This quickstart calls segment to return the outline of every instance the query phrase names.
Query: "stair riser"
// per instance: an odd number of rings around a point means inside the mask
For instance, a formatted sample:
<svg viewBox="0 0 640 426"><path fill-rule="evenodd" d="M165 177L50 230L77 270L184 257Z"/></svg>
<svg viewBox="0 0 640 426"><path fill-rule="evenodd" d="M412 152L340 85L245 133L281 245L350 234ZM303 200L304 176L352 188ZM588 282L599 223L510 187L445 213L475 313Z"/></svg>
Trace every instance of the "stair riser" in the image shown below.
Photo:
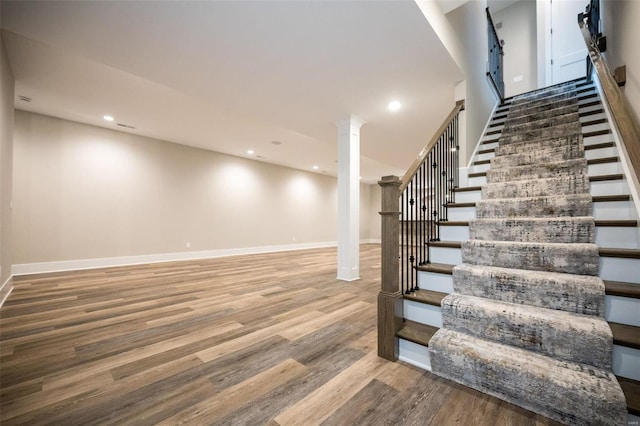
<svg viewBox="0 0 640 426"><path fill-rule="evenodd" d="M513 181L530 180L560 177L568 177L587 173L587 163L586 159L579 159L556 163L542 163L531 165L508 168L492 169L487 172L487 182L492 183L509 182Z"/></svg>
<svg viewBox="0 0 640 426"><path fill-rule="evenodd" d="M442 308L443 325L447 328L506 345L515 346L559 359L587 364L607 369L611 368L612 337L609 327L604 319L596 317L584 317L579 320L569 313L521 306L516 311L511 304L490 301L486 299L454 293L443 299Z"/></svg>
<svg viewBox="0 0 640 426"><path fill-rule="evenodd" d="M529 217L554 217L567 216L571 217L586 216L592 216L592 199L590 195L587 194L583 195L569 195L565 197L541 198L498 199L482 200L476 203L476 216L479 218L501 218L516 217L520 216L522 212L527 212Z"/></svg>
<svg viewBox="0 0 640 426"><path fill-rule="evenodd" d="M423 369L427 371L431 371L430 353L427 347L415 343L399 338L399 360Z"/></svg>
<svg viewBox="0 0 640 426"><path fill-rule="evenodd" d="M602 135L592 136L588 136L583 138L583 143L585 146L602 143L609 142L613 141L613 138L611 134L604 134Z"/></svg>
<svg viewBox="0 0 640 426"><path fill-rule="evenodd" d="M596 227L596 244L600 247L609 248L613 248L636 249L640 248L640 228L636 227L633 228L629 227Z"/></svg>
<svg viewBox="0 0 640 426"><path fill-rule="evenodd" d="M626 419L626 407L623 395L613 375L596 370L590 375L575 370L563 371L565 364L555 360L551 366L545 361L530 356L524 351L513 348L503 347L496 353L497 348L477 343L475 339L462 337L454 332L439 330L430 342L432 372L445 378L458 382L567 424L576 425L593 424L617 426L622 424ZM559 374L548 374L553 371Z"/></svg>
<svg viewBox="0 0 640 426"><path fill-rule="evenodd" d="M614 162L612 163L594 164L588 165L587 172L589 176L598 176L614 174L619 174L623 173L622 163L618 162Z"/></svg>
<svg viewBox="0 0 640 426"><path fill-rule="evenodd" d="M550 243L595 243L595 226L593 220L576 219L563 221L553 220L536 221L530 220L489 220L471 221L469 225L471 238L475 239L493 241L545 242Z"/></svg>
<svg viewBox="0 0 640 426"><path fill-rule="evenodd" d="M618 156L617 148L613 147L608 148L585 150L585 157L589 160L605 158L610 157L614 157Z"/></svg>
<svg viewBox="0 0 640 426"><path fill-rule="evenodd" d="M608 321L623 324L631 325L640 327L640 299L609 295L607 295L605 301L605 317Z"/></svg>
<svg viewBox="0 0 640 426"><path fill-rule="evenodd" d="M429 325L440 328L443 325L441 308L438 306L434 306L410 300L404 299L404 318L407 320Z"/></svg>
<svg viewBox="0 0 640 426"><path fill-rule="evenodd" d="M464 263L511 268L554 272L598 276L598 253L597 246L593 245L579 244L550 246L542 244L537 245L532 243L519 244L490 241L469 240L462 243L462 259Z"/></svg>
<svg viewBox="0 0 640 426"><path fill-rule="evenodd" d="M628 347L621 346L613 344L613 351L612 360L614 373L618 375L636 380L640 380L640 350Z"/></svg>
<svg viewBox="0 0 640 426"><path fill-rule="evenodd" d="M430 259L432 263L436 263L451 264L456 265L462 262L462 253L460 249L456 248L430 247Z"/></svg>
<svg viewBox="0 0 640 426"><path fill-rule="evenodd" d="M455 201L459 203L474 202L475 202L481 199L481 193L480 189L475 191L470 191L460 192L456 193L455 197Z"/></svg>
<svg viewBox="0 0 640 426"><path fill-rule="evenodd" d="M582 127L583 133L587 133L596 131L609 130L611 129L608 123L598 123L600 124L584 125Z"/></svg>
<svg viewBox="0 0 640 426"><path fill-rule="evenodd" d="M421 271L418 274L418 283L420 288L423 289L435 291L448 294L453 292L453 282L452 275L429 272Z"/></svg>
<svg viewBox="0 0 640 426"><path fill-rule="evenodd" d="M440 226L440 236L441 240L446 241L463 241L469 239L469 226Z"/></svg>
<svg viewBox="0 0 640 426"><path fill-rule="evenodd" d="M586 111L582 111L583 115L579 118L580 122L584 124L584 123L596 120L604 119L608 118L607 117L605 113L594 114L588 115L584 115L585 112L588 112ZM595 110L600 108L594 108L591 110Z"/></svg>
<svg viewBox="0 0 640 426"><path fill-rule="evenodd" d="M552 275L526 271L510 271L506 274L503 270L477 268L470 265L460 265L455 268L451 281L455 292L462 294L520 304L525 304L581 314L603 316L605 311L604 283L598 277L578 276L561 278Z"/></svg>
<svg viewBox="0 0 640 426"><path fill-rule="evenodd" d="M476 207L458 207L456 208L448 208L448 217L450 221L467 221L476 218Z"/></svg>
<svg viewBox="0 0 640 426"><path fill-rule="evenodd" d="M628 185L625 180L617 179L619 180L596 181L590 182L590 194L593 196L616 195L629 195L630 193Z"/></svg>
<svg viewBox="0 0 640 426"><path fill-rule="evenodd" d="M599 267L600 271L600 277L604 280L619 281L623 282L636 283L640 284L640 259L633 259L609 257L600 257Z"/></svg>

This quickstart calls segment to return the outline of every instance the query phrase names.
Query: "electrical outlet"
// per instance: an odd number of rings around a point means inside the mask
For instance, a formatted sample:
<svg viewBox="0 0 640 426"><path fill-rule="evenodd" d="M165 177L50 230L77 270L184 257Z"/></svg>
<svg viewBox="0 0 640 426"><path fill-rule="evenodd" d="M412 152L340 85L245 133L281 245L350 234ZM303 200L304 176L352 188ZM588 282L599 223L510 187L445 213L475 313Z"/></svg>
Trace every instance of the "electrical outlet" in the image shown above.
<svg viewBox="0 0 640 426"><path fill-rule="evenodd" d="M186 248L190 248L191 246L190 242L186 242Z"/></svg>

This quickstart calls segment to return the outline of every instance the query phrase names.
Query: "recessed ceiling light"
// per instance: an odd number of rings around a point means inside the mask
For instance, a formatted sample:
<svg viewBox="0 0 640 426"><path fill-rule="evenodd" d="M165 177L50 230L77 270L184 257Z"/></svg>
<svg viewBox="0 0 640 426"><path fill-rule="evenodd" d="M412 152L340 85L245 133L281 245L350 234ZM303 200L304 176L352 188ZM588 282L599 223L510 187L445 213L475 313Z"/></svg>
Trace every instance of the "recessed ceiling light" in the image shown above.
<svg viewBox="0 0 640 426"><path fill-rule="evenodd" d="M402 106L400 102L396 100L392 101L388 104L388 109L391 111L398 111L401 107Z"/></svg>
<svg viewBox="0 0 640 426"><path fill-rule="evenodd" d="M109 115L105 115L104 114L103 119L106 121L110 122L114 121L114 117Z"/></svg>
<svg viewBox="0 0 640 426"><path fill-rule="evenodd" d="M252 155L256 152L255 151L251 149L249 149L248 151L247 149L247 154Z"/></svg>
<svg viewBox="0 0 640 426"><path fill-rule="evenodd" d="M319 168L319 166L315 165L312 167L314 170L318 170Z"/></svg>

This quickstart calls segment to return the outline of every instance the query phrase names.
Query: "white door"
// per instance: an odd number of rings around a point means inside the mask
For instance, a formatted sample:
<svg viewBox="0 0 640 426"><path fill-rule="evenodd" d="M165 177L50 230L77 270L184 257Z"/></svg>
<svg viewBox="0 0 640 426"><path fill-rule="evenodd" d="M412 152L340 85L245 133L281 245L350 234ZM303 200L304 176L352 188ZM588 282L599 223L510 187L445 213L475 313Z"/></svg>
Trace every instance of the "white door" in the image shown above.
<svg viewBox="0 0 640 426"><path fill-rule="evenodd" d="M577 14L584 12L589 0L551 0L551 51L552 63L551 67L552 79L552 84L556 84L586 76L586 59L588 52L578 25Z"/></svg>

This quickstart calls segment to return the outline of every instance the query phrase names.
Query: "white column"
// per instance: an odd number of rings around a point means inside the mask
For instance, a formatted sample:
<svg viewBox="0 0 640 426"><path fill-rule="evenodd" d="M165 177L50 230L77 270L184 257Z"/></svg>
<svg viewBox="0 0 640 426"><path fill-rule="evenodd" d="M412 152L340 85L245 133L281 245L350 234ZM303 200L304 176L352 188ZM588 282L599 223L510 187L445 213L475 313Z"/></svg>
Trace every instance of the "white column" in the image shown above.
<svg viewBox="0 0 640 426"><path fill-rule="evenodd" d="M351 281L359 279L359 213L360 193L359 189L360 159L360 127L364 124L364 120L352 114L348 119L337 123L338 131L338 265L337 278L346 281Z"/></svg>

